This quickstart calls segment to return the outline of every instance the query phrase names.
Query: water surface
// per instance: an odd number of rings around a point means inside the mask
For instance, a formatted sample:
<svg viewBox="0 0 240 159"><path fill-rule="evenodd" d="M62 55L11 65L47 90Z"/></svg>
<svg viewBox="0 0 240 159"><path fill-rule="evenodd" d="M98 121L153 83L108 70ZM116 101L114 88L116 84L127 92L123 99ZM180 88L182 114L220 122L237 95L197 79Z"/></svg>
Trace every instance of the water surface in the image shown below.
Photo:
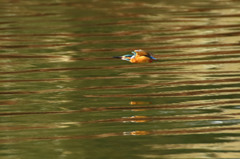
<svg viewBox="0 0 240 159"><path fill-rule="evenodd" d="M56 0L52 1L40 0L31 1L1 0L0 13L0 105L1 129L0 143L1 147L0 158L11 159L65 158L70 159L104 159L108 158L117 159L161 158L165 159L186 158L239 158L240 120L240 71L240 46L239 42L240 30L240 2L232 0L189 0L183 1L173 0L123 1L103 0ZM130 53L132 50L141 48L152 53L160 60L149 64L131 64L111 57Z"/></svg>

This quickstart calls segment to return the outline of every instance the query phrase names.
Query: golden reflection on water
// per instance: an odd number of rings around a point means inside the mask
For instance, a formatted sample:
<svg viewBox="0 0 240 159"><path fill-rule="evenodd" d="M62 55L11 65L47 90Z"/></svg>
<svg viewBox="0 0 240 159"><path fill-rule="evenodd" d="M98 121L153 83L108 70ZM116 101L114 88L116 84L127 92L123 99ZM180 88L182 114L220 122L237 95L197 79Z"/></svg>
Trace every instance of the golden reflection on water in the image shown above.
<svg viewBox="0 0 240 159"><path fill-rule="evenodd" d="M151 149L156 151L158 150L165 149L169 150L192 149L200 149L204 150L209 151L209 152L205 154L201 153L183 153L178 155L179 158L196 158L197 155L199 159L200 158L209 158L207 157L213 158L211 157L218 158L230 158L228 157L234 158L238 158L239 156L238 150L239 142L239 137L230 137L232 138L224 137L226 138L221 138L221 140L225 140L232 141L231 143L227 142L224 142L220 144L219 143L215 143L211 144L212 143L205 143L207 144L202 143L194 144L195 143L189 144L175 144L155 145L150 145L148 146L152 148ZM164 156L170 158L174 158L177 156L169 154L171 155L166 155ZM154 158L161 157L156 155L157 156L144 156L147 158L156 157ZM230 151L227 153L225 153L225 151Z"/></svg>

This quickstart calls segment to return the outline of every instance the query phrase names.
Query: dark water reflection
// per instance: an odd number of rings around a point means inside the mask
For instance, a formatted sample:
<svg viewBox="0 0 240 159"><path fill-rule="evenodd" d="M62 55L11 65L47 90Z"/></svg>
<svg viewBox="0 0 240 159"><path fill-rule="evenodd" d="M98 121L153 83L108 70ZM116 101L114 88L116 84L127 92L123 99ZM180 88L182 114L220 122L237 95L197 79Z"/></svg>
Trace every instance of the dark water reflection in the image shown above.
<svg viewBox="0 0 240 159"><path fill-rule="evenodd" d="M34 1L2 0L0 8L0 83L1 135L0 142L1 146L0 157L5 159L60 158L74 159L127 158L133 159L140 158L240 158L239 144L240 134L240 110L240 82L240 45L239 41L240 31L240 1L228 0L204 0L190 1L166 0L132 1L76 0ZM159 61L148 64L132 64L112 58L112 56L119 56L140 48L152 52Z"/></svg>

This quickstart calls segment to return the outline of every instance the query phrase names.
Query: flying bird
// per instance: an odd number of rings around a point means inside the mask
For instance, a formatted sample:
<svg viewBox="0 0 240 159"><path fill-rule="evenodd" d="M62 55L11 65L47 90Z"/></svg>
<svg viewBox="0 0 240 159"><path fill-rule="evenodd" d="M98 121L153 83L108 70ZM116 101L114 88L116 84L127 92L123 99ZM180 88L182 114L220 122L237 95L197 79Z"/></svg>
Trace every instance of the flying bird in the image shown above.
<svg viewBox="0 0 240 159"><path fill-rule="evenodd" d="M152 56L153 55L141 49L139 49L137 50L132 51L132 54L129 54L121 56L114 56L114 58L119 58L123 60L128 61L132 63L150 63L154 61L152 60L158 60Z"/></svg>

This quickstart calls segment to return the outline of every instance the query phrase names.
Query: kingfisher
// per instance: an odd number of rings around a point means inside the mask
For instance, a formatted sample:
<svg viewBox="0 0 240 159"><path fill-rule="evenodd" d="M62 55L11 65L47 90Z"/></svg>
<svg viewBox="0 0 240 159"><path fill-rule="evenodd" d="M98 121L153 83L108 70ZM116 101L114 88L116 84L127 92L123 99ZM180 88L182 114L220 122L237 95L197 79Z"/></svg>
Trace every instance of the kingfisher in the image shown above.
<svg viewBox="0 0 240 159"><path fill-rule="evenodd" d="M149 53L141 49L136 50L132 51L132 54L129 54L121 56L114 56L114 58L119 58L123 60L128 61L132 63L150 63L154 61L152 60L158 60L155 58Z"/></svg>

